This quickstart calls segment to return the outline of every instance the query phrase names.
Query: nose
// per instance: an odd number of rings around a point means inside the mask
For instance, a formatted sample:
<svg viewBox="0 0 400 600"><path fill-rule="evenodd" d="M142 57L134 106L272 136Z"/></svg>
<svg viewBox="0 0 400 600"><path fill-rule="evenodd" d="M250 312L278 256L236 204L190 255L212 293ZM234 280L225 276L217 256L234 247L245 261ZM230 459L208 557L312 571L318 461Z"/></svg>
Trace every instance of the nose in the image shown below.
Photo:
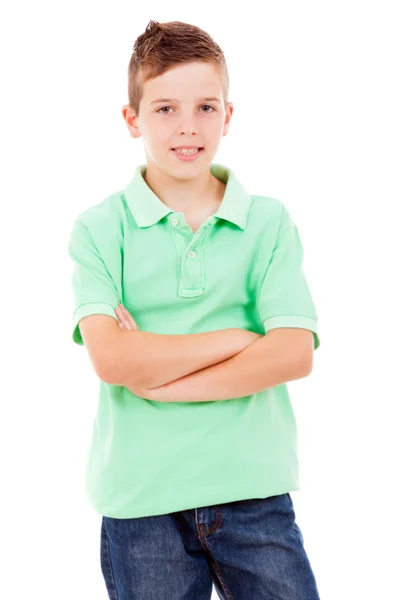
<svg viewBox="0 0 400 600"><path fill-rule="evenodd" d="M196 127L191 124L190 123L186 124L185 123L181 125L180 130L180 134L187 135L192 135L196 133Z"/></svg>
<svg viewBox="0 0 400 600"><path fill-rule="evenodd" d="M182 113L179 126L180 130L180 134L192 135L196 133L197 129L196 124L194 120L195 118L191 111L183 114Z"/></svg>

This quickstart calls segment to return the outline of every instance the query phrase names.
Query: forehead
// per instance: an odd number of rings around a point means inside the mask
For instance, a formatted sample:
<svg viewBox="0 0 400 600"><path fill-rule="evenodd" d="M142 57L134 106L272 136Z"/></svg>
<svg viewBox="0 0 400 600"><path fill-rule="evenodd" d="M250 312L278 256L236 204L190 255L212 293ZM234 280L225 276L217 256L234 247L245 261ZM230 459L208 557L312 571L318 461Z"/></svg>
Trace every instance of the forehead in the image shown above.
<svg viewBox="0 0 400 600"><path fill-rule="evenodd" d="M184 102L196 98L207 96L222 97L222 81L220 72L217 65L203 62L192 62L172 67L167 71L156 77L145 82L143 86L143 100L150 103L160 97L170 98L174 98Z"/></svg>

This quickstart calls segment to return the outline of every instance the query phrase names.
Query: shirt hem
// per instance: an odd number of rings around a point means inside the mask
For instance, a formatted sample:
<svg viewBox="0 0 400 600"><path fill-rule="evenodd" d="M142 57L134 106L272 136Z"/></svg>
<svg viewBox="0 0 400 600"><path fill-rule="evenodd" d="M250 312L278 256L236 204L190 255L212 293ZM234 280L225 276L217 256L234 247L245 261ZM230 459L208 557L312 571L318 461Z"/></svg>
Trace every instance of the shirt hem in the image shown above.
<svg viewBox="0 0 400 600"><path fill-rule="evenodd" d="M280 486L272 487L249 494L249 492L245 492L241 494L221 495L216 494L213 499L208 499L204 498L200 500L201 504L188 501L168 503L162 508L158 505L151 506L147 505L146 507L142 505L137 506L133 509L127 509L107 508L96 503L88 497L90 504L98 514L105 517L125 519L164 515L176 512L217 505L244 500L261 499L276 495L279 495L300 490L300 486L297 482Z"/></svg>

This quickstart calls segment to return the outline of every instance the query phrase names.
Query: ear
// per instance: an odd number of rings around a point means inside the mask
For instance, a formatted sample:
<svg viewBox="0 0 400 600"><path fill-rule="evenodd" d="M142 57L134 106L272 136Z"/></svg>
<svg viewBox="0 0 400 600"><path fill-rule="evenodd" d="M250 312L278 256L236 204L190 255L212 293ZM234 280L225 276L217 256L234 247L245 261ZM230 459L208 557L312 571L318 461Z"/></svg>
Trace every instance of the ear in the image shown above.
<svg viewBox="0 0 400 600"><path fill-rule="evenodd" d="M135 113L133 109L130 105L124 105L121 110L124 120L130 133L133 138L138 138L142 136L138 123L138 118Z"/></svg>
<svg viewBox="0 0 400 600"><path fill-rule="evenodd" d="M233 103L229 102L226 107L226 115L224 123L223 134L221 135L225 136L228 133L230 121L232 117L233 111L234 110Z"/></svg>

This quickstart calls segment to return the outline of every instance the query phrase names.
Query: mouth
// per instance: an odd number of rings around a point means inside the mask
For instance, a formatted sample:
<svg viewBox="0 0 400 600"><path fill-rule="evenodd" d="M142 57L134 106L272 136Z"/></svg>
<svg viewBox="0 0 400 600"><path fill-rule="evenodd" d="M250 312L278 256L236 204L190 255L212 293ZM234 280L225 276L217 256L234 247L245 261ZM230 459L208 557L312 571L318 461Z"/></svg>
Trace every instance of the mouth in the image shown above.
<svg viewBox="0 0 400 600"><path fill-rule="evenodd" d="M204 147L196 147L198 148L187 149L182 152L179 152L180 148L171 148L171 151L173 151L175 156L181 160L187 161L194 160L199 157L200 154L204 151Z"/></svg>
<svg viewBox="0 0 400 600"><path fill-rule="evenodd" d="M204 150L204 147L200 147L182 148L178 147L176 148L172 148L170 149L174 151L179 150L188 150L193 151L197 149L198 151L200 150Z"/></svg>

